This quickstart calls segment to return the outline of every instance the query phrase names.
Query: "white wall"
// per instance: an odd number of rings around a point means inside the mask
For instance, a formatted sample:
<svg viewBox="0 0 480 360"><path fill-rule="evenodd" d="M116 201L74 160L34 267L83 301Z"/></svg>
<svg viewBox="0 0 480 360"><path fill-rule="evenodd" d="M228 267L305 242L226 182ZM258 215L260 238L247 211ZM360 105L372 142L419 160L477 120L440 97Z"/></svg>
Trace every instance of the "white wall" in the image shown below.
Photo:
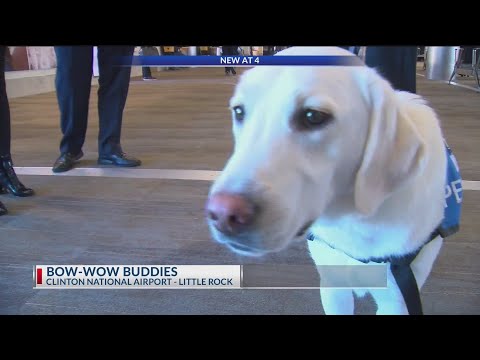
<svg viewBox="0 0 480 360"><path fill-rule="evenodd" d="M31 52L39 58L31 63L37 68L48 68L41 70L9 71L5 73L7 93L9 98L14 98L50 92L55 92L55 77L56 69L51 67L54 65L49 51L40 51L36 48ZM131 76L133 77L137 77L142 75L141 67L132 67ZM92 77L92 85L98 85L98 77ZM94 65L94 76L98 76L98 72L95 68L95 63ZM138 48L135 49L135 54L138 54ZM47 46L43 48L46 50Z"/></svg>

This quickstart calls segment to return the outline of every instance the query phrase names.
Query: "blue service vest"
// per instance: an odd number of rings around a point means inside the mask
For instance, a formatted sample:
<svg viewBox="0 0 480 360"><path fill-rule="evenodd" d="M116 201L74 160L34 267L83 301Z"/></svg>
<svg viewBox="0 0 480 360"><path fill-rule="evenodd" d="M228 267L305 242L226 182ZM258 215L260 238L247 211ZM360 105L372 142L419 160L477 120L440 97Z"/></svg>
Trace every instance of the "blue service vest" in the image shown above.
<svg viewBox="0 0 480 360"><path fill-rule="evenodd" d="M460 221L463 196L462 180L457 161L451 149L445 141L447 160L447 169L445 191L445 202L444 217L438 229L439 232L443 238L451 235L455 233L459 230Z"/></svg>

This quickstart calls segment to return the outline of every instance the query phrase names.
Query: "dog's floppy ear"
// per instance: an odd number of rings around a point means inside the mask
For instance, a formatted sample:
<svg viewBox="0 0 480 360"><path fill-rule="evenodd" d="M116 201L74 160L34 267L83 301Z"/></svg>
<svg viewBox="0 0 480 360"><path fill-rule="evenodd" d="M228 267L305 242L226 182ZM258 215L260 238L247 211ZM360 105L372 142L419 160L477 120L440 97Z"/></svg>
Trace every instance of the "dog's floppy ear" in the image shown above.
<svg viewBox="0 0 480 360"><path fill-rule="evenodd" d="M364 215L370 215L376 212L383 202L410 177L414 176L420 171L424 164L424 145L422 140L408 116L402 109L390 84L372 71L367 71L367 83L364 83L367 101L370 106L370 119L368 133L361 165L356 175L354 192L356 208Z"/></svg>

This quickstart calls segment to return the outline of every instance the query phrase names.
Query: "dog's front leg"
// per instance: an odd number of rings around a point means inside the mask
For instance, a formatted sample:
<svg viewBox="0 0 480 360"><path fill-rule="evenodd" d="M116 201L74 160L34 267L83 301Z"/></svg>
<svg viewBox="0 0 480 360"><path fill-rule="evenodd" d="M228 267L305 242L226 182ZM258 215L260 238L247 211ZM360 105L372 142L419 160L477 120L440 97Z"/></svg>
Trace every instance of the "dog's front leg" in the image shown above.
<svg viewBox="0 0 480 360"><path fill-rule="evenodd" d="M349 289L337 289L321 288L320 291L321 301L324 311L326 315L354 315L354 300L353 291Z"/></svg>
<svg viewBox="0 0 480 360"><path fill-rule="evenodd" d="M333 277L338 273L325 270L324 266L333 265L345 265L350 261L346 255L329 247L320 241L309 241L308 245L312 258L317 266L320 277L320 284L330 286L336 283ZM354 297L352 289L341 289L330 287L321 287L320 290L321 302L326 315L354 315Z"/></svg>
<svg viewBox="0 0 480 360"><path fill-rule="evenodd" d="M378 308L376 314L379 315L409 315L408 310L404 301L401 293L395 283L387 289L383 290L376 290L370 291L376 303Z"/></svg>
<svg viewBox="0 0 480 360"><path fill-rule="evenodd" d="M398 286L389 266L387 273L387 288L383 289L377 289L370 291L370 292L376 303L378 308L376 314L379 315L408 315L408 310L402 294Z"/></svg>

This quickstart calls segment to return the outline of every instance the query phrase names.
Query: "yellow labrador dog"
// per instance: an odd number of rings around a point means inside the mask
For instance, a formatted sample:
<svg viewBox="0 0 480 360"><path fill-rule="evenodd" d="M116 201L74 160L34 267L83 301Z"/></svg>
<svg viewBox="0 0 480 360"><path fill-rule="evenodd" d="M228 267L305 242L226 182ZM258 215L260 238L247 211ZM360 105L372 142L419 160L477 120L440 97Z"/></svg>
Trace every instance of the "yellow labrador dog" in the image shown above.
<svg viewBox="0 0 480 360"><path fill-rule="evenodd" d="M373 69L363 66L258 66L243 73L230 102L235 143L234 151L222 173L212 186L206 208L212 237L236 253L249 256L260 256L285 249L293 241L304 239L306 230L313 235L308 243L311 255L316 265L361 265L363 259L400 257L421 250L410 265L419 289L424 284L441 247L443 238L439 236L430 237L444 217L447 160L442 132L435 112L417 95L397 91ZM369 291L378 305L377 314L408 314L407 305L389 267L387 273L388 288L374 290L321 288L321 300L326 314L354 314L354 292L361 296ZM287 48L277 55L336 55L355 56L347 51L336 47L300 48Z"/></svg>

